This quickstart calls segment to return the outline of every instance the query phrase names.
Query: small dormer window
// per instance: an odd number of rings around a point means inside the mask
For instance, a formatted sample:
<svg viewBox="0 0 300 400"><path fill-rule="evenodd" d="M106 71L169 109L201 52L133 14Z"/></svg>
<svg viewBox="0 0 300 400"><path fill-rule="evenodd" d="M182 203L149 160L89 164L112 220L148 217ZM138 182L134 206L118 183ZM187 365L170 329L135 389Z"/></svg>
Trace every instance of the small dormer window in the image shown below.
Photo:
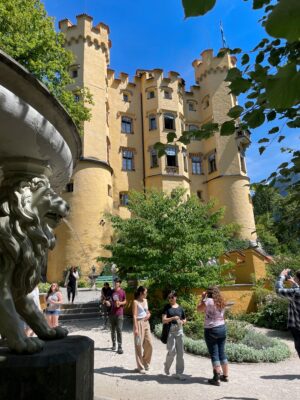
<svg viewBox="0 0 300 400"><path fill-rule="evenodd" d="M152 89L152 91L149 91L147 97L148 99L152 99L155 98L155 93Z"/></svg>
<svg viewBox="0 0 300 400"><path fill-rule="evenodd" d="M195 107L193 102L189 102L188 105L189 112L190 111L195 111Z"/></svg>
<svg viewBox="0 0 300 400"><path fill-rule="evenodd" d="M127 93L123 93L123 101L125 102L129 102L129 95Z"/></svg>
<svg viewBox="0 0 300 400"><path fill-rule="evenodd" d="M170 90L164 90L164 98L167 99L172 99L172 95Z"/></svg>

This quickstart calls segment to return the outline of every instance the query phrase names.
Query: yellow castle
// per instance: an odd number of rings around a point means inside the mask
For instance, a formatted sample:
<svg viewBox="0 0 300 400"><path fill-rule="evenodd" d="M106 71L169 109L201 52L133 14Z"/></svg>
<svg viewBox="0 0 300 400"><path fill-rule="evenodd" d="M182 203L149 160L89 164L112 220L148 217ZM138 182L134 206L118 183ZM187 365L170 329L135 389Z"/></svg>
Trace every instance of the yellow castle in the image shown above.
<svg viewBox="0 0 300 400"><path fill-rule="evenodd" d="M73 180L67 185L64 195L71 207L69 226L63 225L57 229L57 244L55 250L49 254L48 267L48 280L62 280L62 272L68 265L80 265L83 274L89 274L93 265L98 268L95 257L105 254L102 245L111 241L112 231L104 216L105 212L116 213L123 217L128 217L127 203L128 191L155 188L168 192L179 186L198 196L200 201L216 200L217 206L225 207L224 222L236 222L241 226L240 237L246 239L255 239L255 225L245 161L245 150L250 142L249 133L238 129L235 135L221 137L218 133L206 140L193 140L186 146L178 142L168 146L165 157L159 158L153 146L158 140L167 144L167 133L173 131L179 136L185 130L195 130L205 123L214 121L220 123L228 119L227 114L230 108L238 103L236 98L229 93L225 79L228 69L235 66L236 59L228 54L221 58L214 56L212 50L206 50L193 63L196 84L187 91L184 80L177 72L170 71L167 75L160 69L146 70L138 69L132 82L127 73L122 73L117 77L109 67L111 42L109 38L109 27L101 22L94 27L92 17L81 13L75 26L67 19L60 21L59 25L66 38L65 46L75 55L76 62L69 71L75 82L70 89L78 99L78 88L87 87L93 96L92 119L84 124L83 155L74 172Z"/></svg>

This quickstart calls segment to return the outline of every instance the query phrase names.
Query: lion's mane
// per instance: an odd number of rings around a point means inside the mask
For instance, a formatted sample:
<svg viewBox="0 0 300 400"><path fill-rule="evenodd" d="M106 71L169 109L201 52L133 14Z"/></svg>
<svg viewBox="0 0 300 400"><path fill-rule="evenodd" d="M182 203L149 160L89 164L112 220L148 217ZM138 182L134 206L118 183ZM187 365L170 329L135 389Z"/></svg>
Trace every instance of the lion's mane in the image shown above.
<svg viewBox="0 0 300 400"><path fill-rule="evenodd" d="M41 269L46 264L47 250L53 248L55 244L55 237L51 228L44 222L39 214L38 210L32 203L33 193L42 186L50 187L47 177L43 176L38 178L33 178L24 176L22 177L7 179L2 182L0 197L0 268L6 270L5 273L11 275L11 282L13 291L17 293L25 294L30 292L37 284L40 280L41 276Z"/></svg>

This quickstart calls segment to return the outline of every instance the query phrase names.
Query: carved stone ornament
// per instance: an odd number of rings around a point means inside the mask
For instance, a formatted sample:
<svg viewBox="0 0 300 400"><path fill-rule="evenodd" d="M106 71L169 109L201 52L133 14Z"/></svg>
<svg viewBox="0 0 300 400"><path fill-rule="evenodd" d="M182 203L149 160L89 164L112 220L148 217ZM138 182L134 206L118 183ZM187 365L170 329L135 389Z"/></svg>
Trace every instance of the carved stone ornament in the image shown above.
<svg viewBox="0 0 300 400"><path fill-rule="evenodd" d="M0 50L0 119L1 123L0 136L0 334L11 350L20 353L33 353L43 349L43 340L62 338L67 335L67 331L60 327L54 329L49 327L43 315L28 295L40 281L42 271L47 263L47 252L55 247L55 239L53 230L62 219L67 216L69 209L68 205L58 194L70 180L74 166L81 155L81 141L74 124L60 103L51 96L47 89L21 66ZM25 336L23 324L20 317L36 332L37 338Z"/></svg>

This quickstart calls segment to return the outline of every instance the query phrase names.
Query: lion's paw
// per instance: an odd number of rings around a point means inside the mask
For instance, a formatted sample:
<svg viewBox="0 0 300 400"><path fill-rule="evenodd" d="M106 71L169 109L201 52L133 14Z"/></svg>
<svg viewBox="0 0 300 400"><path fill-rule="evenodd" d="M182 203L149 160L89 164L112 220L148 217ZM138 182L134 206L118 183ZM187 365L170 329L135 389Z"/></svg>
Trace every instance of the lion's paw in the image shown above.
<svg viewBox="0 0 300 400"><path fill-rule="evenodd" d="M57 338L57 339L66 337L68 334L68 330L62 327L58 326L54 328L56 332L56 334L55 338Z"/></svg>
<svg viewBox="0 0 300 400"><path fill-rule="evenodd" d="M44 345L44 342L38 338L27 337L20 340L12 342L14 343L9 343L9 346L12 351L17 353L20 354L31 354L39 352L43 349Z"/></svg>

